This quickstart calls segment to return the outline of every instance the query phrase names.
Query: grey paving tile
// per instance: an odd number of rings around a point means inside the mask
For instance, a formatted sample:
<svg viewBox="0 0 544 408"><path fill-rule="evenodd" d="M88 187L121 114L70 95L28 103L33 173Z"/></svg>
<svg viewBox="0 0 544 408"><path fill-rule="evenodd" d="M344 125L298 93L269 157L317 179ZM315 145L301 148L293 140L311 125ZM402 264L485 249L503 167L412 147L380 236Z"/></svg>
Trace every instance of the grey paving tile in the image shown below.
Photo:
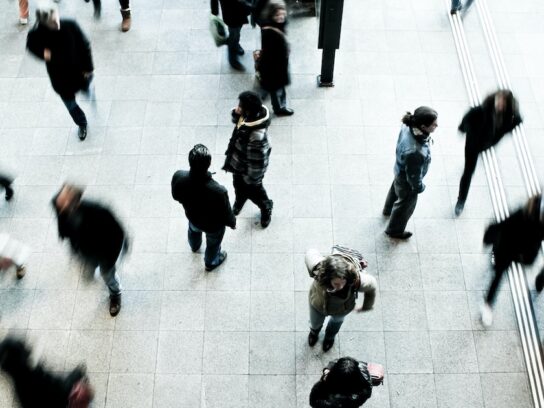
<svg viewBox="0 0 544 408"><path fill-rule="evenodd" d="M249 374L276 375L295 375L295 333L291 332L250 332Z"/></svg>
<svg viewBox="0 0 544 408"><path fill-rule="evenodd" d="M380 297L383 307L382 307L384 330L391 331L422 330L427 330L427 317L425 305L423 301L424 297L424 292L420 291L392 291L380 290Z"/></svg>
<svg viewBox="0 0 544 408"><path fill-rule="evenodd" d="M35 294L31 313L28 325L30 329L54 329L65 330L70 328L76 294L75 290L37 290Z"/></svg>
<svg viewBox="0 0 544 408"><path fill-rule="evenodd" d="M156 374L153 392L153 405L158 407L171 408L188 408L199 407L201 402L202 376L198 375L172 374Z"/></svg>
<svg viewBox="0 0 544 408"><path fill-rule="evenodd" d="M435 391L435 386L432 374L391 374L388 376L390 388L395 391L390 393L391 399L391 407L437 407Z"/></svg>
<svg viewBox="0 0 544 408"><path fill-rule="evenodd" d="M206 308L205 327L206 331L249 331L250 301L250 291L206 291Z"/></svg>
<svg viewBox="0 0 544 408"><path fill-rule="evenodd" d="M251 289L259 291L268 290L286 291L293 290L294 286L294 278L293 255L290 253L257 253L253 252L251 259Z"/></svg>
<svg viewBox="0 0 544 408"><path fill-rule="evenodd" d="M296 384L294 375L251 375L249 378L249 402L250 406L257 406L265 408L270 408L279 406L286 407L296 407Z"/></svg>
<svg viewBox="0 0 544 408"><path fill-rule="evenodd" d="M154 379L154 374L111 373L109 377L108 386L106 407L124 407L143 408L152 406Z"/></svg>
<svg viewBox="0 0 544 408"><path fill-rule="evenodd" d="M293 331L295 326L294 323L294 297L292 292L266 291L267 292L251 291L250 322L250 331Z"/></svg>
<svg viewBox="0 0 544 408"><path fill-rule="evenodd" d="M295 218L293 221L294 252L299 253L305 253L308 249L313 248L320 250L323 253L327 253L332 246L332 229L331 220L326 218Z"/></svg>
<svg viewBox="0 0 544 408"><path fill-rule="evenodd" d="M434 376L437 405L440 408L460 408L464 407L471 408L479 408L484 407L479 374L437 374Z"/></svg>
<svg viewBox="0 0 544 408"><path fill-rule="evenodd" d="M462 265L462 256L455 254L420 254L419 257L421 268L422 280L424 289L429 290L465 290L465 282Z"/></svg>
<svg viewBox="0 0 544 408"><path fill-rule="evenodd" d="M204 297L201 292L175 291L162 291L162 299L160 319L160 330L175 330L200 331L204 330Z"/></svg>
<svg viewBox="0 0 544 408"><path fill-rule="evenodd" d="M115 373L150 373L155 372L157 357L158 331L115 331L113 340L112 351L110 366L110 372Z"/></svg>
<svg viewBox="0 0 544 408"><path fill-rule="evenodd" d="M124 290L122 296L123 307L122 312L115 319L115 330L156 330L160 327L161 311L161 292L150 290L143 291L129 290ZM105 311L109 310L106 306Z"/></svg>
<svg viewBox="0 0 544 408"><path fill-rule="evenodd" d="M519 337L518 333L514 331L474 331L474 338L478 359L479 369L481 373L498 372L520 373L525 371Z"/></svg>
<svg viewBox="0 0 544 408"><path fill-rule="evenodd" d="M428 324L430 330L467 330L471 329L470 319L467 299L465 291L425 291L425 298Z"/></svg>
<svg viewBox="0 0 544 408"><path fill-rule="evenodd" d="M66 330L28 330L26 336L26 341L33 345L35 350L39 350L40 356L40 361L44 363L49 369L57 371L63 371L66 357L70 332Z"/></svg>
<svg viewBox="0 0 544 408"><path fill-rule="evenodd" d="M99 372L108 373L110 369L110 362L112 353L113 337L113 331L109 330L71 330L70 335L69 342L66 353L66 361L65 368L69 369L83 363L85 364L89 372Z"/></svg>
<svg viewBox="0 0 544 408"><path fill-rule="evenodd" d="M202 374L202 361L204 342L204 332L161 331L159 334L157 357L156 372L163 374L176 374L181 375Z"/></svg>
<svg viewBox="0 0 544 408"><path fill-rule="evenodd" d="M331 217L331 195L330 186L326 185L293 185L294 204L293 215L300 218L324 218Z"/></svg>
<svg viewBox="0 0 544 408"><path fill-rule="evenodd" d="M352 357L360 361L371 362L386 365L384 334L383 332L347 332L341 331L339 335L339 349L340 355Z"/></svg>
<svg viewBox="0 0 544 408"><path fill-rule="evenodd" d="M375 220L370 218L361 218L363 217L353 218L335 217L333 221L333 231L334 243L344 245L348 247L356 249L360 251L364 254L369 253L373 253L376 251L374 237Z"/></svg>
<svg viewBox="0 0 544 408"><path fill-rule="evenodd" d="M434 373L450 373L454 374L467 373L474 373L478 372L478 361L472 332L468 331L429 331L431 348L433 357Z"/></svg>
<svg viewBox="0 0 544 408"><path fill-rule="evenodd" d="M249 389L249 375L202 375L202 385L203 405L210 408L240 408L249 407L248 401Z"/></svg>
<svg viewBox="0 0 544 408"><path fill-rule="evenodd" d="M453 220L435 219L417 219L415 222L417 238L418 238L418 248L421 253L459 253L459 245L457 241L456 226Z"/></svg>
<svg viewBox="0 0 544 408"><path fill-rule="evenodd" d="M411 332L384 332L388 373L392 374L397 373L407 374L422 373L433 373L433 367L428 333L424 331L415 331ZM395 389L395 387L390 388Z"/></svg>
<svg viewBox="0 0 544 408"><path fill-rule="evenodd" d="M298 332L296 335L296 345L295 349L296 357L296 371L297 375L306 374L321 375L323 367L326 367L329 361L340 358L338 344L335 342L334 346L326 353L323 352L321 347L322 335L321 335L318 343L312 348L308 344L308 332Z"/></svg>
<svg viewBox="0 0 544 408"><path fill-rule="evenodd" d="M207 331L204 336L203 369L203 373L208 374L249 374L249 332L215 332Z"/></svg>
<svg viewBox="0 0 544 408"><path fill-rule="evenodd" d="M147 102L143 101L113 101L111 107L110 115L108 121L108 126L142 126L144 123Z"/></svg>
<svg viewBox="0 0 544 408"><path fill-rule="evenodd" d="M518 326L517 325L516 319L511 297L511 293L507 290L499 290L493 310L493 323L491 327L485 330L516 330ZM486 292L475 291L467 292L473 330L483 330L484 328L481 323L480 318L480 308L484 300ZM506 289L504 284L502 289Z"/></svg>
<svg viewBox="0 0 544 408"><path fill-rule="evenodd" d="M530 394L527 383L527 377L525 373L521 374L509 373L490 373L486 374L480 374L482 391L483 391L484 406L490 405L502 408L506 408L512 406L523 408L533 406L530 398Z"/></svg>
<svg viewBox="0 0 544 408"><path fill-rule="evenodd" d="M224 264L223 264L212 272L205 275L207 290L233 290L244 291L250 289L250 255L247 253L230 253Z"/></svg>

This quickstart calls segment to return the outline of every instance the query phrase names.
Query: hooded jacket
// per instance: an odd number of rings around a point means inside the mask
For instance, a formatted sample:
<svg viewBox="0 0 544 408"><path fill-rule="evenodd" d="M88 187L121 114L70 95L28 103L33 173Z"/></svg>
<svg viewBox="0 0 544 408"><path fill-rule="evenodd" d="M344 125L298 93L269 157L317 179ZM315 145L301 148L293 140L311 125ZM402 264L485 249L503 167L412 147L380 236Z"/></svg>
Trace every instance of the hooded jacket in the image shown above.
<svg viewBox="0 0 544 408"><path fill-rule="evenodd" d="M203 175L195 174L191 171L178 170L173 176L171 184L172 190L172 197L183 205L187 218L193 225L202 230L209 233L218 231L226 226L234 228L236 224L236 220L232 211L227 190L213 179L210 171Z"/></svg>
<svg viewBox="0 0 544 408"><path fill-rule="evenodd" d="M423 179L427 172L431 159L431 153L429 144L423 134L417 137L414 133L422 132L417 129L413 129L405 125L402 125L397 144L396 151L396 160L394 168L395 177L407 182L415 193L421 193L426 188L423 183Z"/></svg>
<svg viewBox="0 0 544 408"><path fill-rule="evenodd" d="M263 106L257 118L251 121L247 121L241 116L236 114L234 110L232 112L233 122L237 124L234 129L225 153L226 157L223 170L234 174L241 175L246 183L254 185L262 183L266 171L269 163L269 158L271 151L271 147L268 140L267 129L270 124L270 116L267 107Z"/></svg>

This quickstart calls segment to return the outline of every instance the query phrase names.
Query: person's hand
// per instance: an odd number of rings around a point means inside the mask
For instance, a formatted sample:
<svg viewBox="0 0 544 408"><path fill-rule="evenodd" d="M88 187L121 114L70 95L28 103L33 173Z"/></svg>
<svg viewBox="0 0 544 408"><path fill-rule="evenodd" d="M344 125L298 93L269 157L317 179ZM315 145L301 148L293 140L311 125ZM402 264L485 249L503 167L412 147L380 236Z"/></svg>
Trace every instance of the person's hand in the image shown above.
<svg viewBox="0 0 544 408"><path fill-rule="evenodd" d="M242 115L242 110L240 106L238 106L234 109L234 113L238 115Z"/></svg>
<svg viewBox="0 0 544 408"><path fill-rule="evenodd" d="M89 71L91 72L83 72L83 77L86 79L90 79L88 78L92 77L93 73L93 71Z"/></svg>
<svg viewBox="0 0 544 408"><path fill-rule="evenodd" d="M362 269L364 269L368 267L368 261L367 261L363 259L363 260L360 261L360 265Z"/></svg>
<svg viewBox="0 0 544 408"><path fill-rule="evenodd" d="M44 50L44 59L47 63L48 62L51 60L51 53L50 49L46 48Z"/></svg>

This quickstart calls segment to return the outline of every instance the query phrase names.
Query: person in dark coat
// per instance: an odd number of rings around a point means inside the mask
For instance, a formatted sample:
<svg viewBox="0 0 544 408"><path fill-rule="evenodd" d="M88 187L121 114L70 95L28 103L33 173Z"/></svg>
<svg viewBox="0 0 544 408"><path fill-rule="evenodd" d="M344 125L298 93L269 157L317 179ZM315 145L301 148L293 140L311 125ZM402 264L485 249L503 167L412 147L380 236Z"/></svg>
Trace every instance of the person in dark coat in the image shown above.
<svg viewBox="0 0 544 408"><path fill-rule="evenodd" d="M287 106L285 86L290 83L289 64L289 45L285 34L286 16L287 15L284 1L271 0L263 12L264 22L261 31L261 52L258 65L260 77L260 83L261 87L266 93L270 93L273 110L276 115L281 116L287 116L291 115L295 112Z"/></svg>
<svg viewBox="0 0 544 408"><path fill-rule="evenodd" d="M78 136L82 141L87 137L87 118L77 103L75 98L76 92L83 91L88 94L94 68L89 41L75 21L66 19L60 19L57 6L50 2L46 2L36 10L37 24L29 33L27 39L27 47L30 52L40 59L45 60L47 69L53 88L59 95L79 129Z"/></svg>
<svg viewBox="0 0 544 408"><path fill-rule="evenodd" d="M212 179L212 175L208 170L211 163L211 155L207 147L201 144L196 144L189 154L190 171L178 170L173 176L171 184L172 190L172 197L183 205L187 217L189 221L188 234L189 243L193 252L198 251L202 243L202 232L206 233L205 270L211 271L224 262L227 256L227 251L221 251L221 244L225 231L226 225L235 230L236 224L236 219L232 211L227 190L221 185Z"/></svg>
<svg viewBox="0 0 544 408"><path fill-rule="evenodd" d="M111 316L116 316L121 308L121 287L119 277L116 268L116 264L122 254L126 253L128 242L125 231L117 219L109 209L98 203L88 200L82 200L83 190L69 184L65 184L53 199L53 204L58 220L58 233L61 240L68 238L73 252L79 255L92 266L98 266L100 273L110 292L110 305L109 310Z"/></svg>
<svg viewBox="0 0 544 408"><path fill-rule="evenodd" d="M253 2L251 14L251 24L253 28L257 25L262 28L265 23L263 19L263 13L266 7L267 7L271 0L254 0Z"/></svg>
<svg viewBox="0 0 544 408"><path fill-rule="evenodd" d="M5 199L6 201L10 201L14 195L14 191L12 187L13 179L9 177L6 175L0 174L0 186L2 186L5 190Z"/></svg>
<svg viewBox="0 0 544 408"><path fill-rule="evenodd" d="M385 233L392 238L407 239L411 237L412 233L405 230L407 224L416 207L418 195L426 189L423 179L427 172L431 160L430 135L437 128L437 112L429 107L422 106L417 108L412 115L409 111L402 119L402 127L398 139L396 150L396 159L394 169L395 177L387 196L383 211L383 216L391 216Z"/></svg>
<svg viewBox="0 0 544 408"><path fill-rule="evenodd" d="M248 23L248 17L252 9L252 3L248 0L211 0L211 13L216 16L219 14L219 4L220 2L223 21L229 27L229 36L227 44L228 48L228 57L231 67L240 71L245 71L245 67L239 62L239 56L244 55L244 51L240 44L240 32L243 25Z"/></svg>
<svg viewBox="0 0 544 408"><path fill-rule="evenodd" d="M485 150L495 145L502 139L505 134L509 133L523 121L519 113L517 101L510 90L500 90L487 96L481 105L471 108L464 116L458 128L460 132L466 133L465 152L465 164L463 174L461 178L460 183L458 198L455 208L455 214L458 216L462 213L468 193L472 177L477 165L478 155Z"/></svg>
<svg viewBox="0 0 544 408"><path fill-rule="evenodd" d="M344 357L330 362L323 370L322 377L313 387L310 394L309 400L311 408L357 408L362 406L372 396L372 385L370 375L366 369L356 360L350 357Z"/></svg>
<svg viewBox="0 0 544 408"><path fill-rule="evenodd" d="M492 245L493 251L495 276L490 286L481 310L481 321L486 326L490 326L492 322L492 307L495 300L498 287L504 273L512 262L518 262L525 265L532 265L541 249L541 243L544 238L544 203L540 194L529 199L526 205L513 213L503 221L490 225L486 230L483 240L486 245ZM535 280L535 287L539 293L544 287L544 268L537 276Z"/></svg>
<svg viewBox="0 0 544 408"><path fill-rule="evenodd" d="M261 209L261 224L264 229L270 224L273 205L273 201L268 196L263 184L263 180L268 166L271 149L267 134L267 129L270 124L270 117L267 107L262 105L261 97L254 92L246 91L239 94L239 104L232 112L232 120L236 124L225 153L226 157L223 170L233 173L233 184L235 192L235 202L233 208L234 215L238 215L248 199L255 203Z"/></svg>

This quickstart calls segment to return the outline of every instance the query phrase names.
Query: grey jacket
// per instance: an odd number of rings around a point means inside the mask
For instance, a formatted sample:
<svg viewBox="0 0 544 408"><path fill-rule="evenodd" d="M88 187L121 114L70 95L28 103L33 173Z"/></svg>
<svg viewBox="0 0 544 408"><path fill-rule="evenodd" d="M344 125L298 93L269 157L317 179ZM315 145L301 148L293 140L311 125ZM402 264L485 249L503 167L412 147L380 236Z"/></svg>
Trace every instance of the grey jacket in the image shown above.
<svg viewBox="0 0 544 408"><path fill-rule="evenodd" d="M412 129L405 125L402 125L397 144L396 151L396 160L394 168L395 177L407 182L415 193L420 193L424 191L425 187L423 183L423 179L427 172L431 159L431 153L428 141L417 140L413 133Z"/></svg>

